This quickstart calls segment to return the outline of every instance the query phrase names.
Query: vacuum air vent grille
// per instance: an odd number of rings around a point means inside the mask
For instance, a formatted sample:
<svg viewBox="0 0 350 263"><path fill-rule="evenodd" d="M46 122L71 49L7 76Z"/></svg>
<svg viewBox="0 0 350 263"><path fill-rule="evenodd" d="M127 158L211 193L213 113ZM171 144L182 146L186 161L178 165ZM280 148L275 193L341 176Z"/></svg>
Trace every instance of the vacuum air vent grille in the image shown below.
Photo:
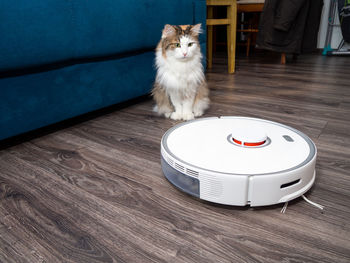
<svg viewBox="0 0 350 263"><path fill-rule="evenodd" d="M175 163L175 168L180 171L183 172L185 171L183 170L185 170L183 166L177 163Z"/></svg>
<svg viewBox="0 0 350 263"><path fill-rule="evenodd" d="M173 159L169 157L163 149L162 149L161 153L166 162L171 166L174 167L174 163Z"/></svg>
<svg viewBox="0 0 350 263"><path fill-rule="evenodd" d="M219 198L223 193L223 183L217 180L213 180L206 176L203 176L201 182L201 191L203 192L203 196L205 196L209 198Z"/></svg>
<svg viewBox="0 0 350 263"><path fill-rule="evenodd" d="M162 149L161 153L165 161L171 166L177 170L183 173L184 173L189 176L193 177L198 178L199 174L199 172L188 168L187 169L186 165L183 165L177 162Z"/></svg>
<svg viewBox="0 0 350 263"><path fill-rule="evenodd" d="M168 157L166 158L168 163L172 166L174 166L174 161Z"/></svg>
<svg viewBox="0 0 350 263"><path fill-rule="evenodd" d="M189 169L186 169L186 174L194 177L198 177L199 173L199 172Z"/></svg>

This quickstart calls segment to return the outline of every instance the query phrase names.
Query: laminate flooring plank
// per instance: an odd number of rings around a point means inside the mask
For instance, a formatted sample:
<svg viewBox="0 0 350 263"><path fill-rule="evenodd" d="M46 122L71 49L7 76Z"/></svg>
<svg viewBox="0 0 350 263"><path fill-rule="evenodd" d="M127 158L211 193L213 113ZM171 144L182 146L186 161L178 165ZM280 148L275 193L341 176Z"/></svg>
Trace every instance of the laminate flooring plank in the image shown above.
<svg viewBox="0 0 350 263"><path fill-rule="evenodd" d="M187 222L183 220L179 220L179 225L176 226L180 229L179 230L183 228L187 229L188 227L188 223ZM168 220L164 221L168 224L169 220L173 219L172 218L171 215L169 218L169 213L168 209L169 209L168 207L167 210L165 212L166 218ZM138 220L141 225L142 223L143 228L145 228L148 225L144 223L146 222L142 222L140 217L139 216ZM147 242L148 246L150 246L150 244L154 245L155 240L150 240L150 243ZM142 233L139 233L144 236L145 236L146 232L145 229L143 229ZM152 228L156 227L156 223L155 225L153 220L153 223ZM119 224L122 224L121 220L119 218ZM164 240L162 240L162 245L163 247L164 245ZM190 244L187 244L186 247L191 246ZM201 260L205 261L205 258L201 258ZM141 194L139 197L142 201L141 197L142 197ZM169 236L170 232L165 235ZM159 238L159 232L157 238L158 240ZM132 205L132 203L130 203L127 205ZM128 221L129 224L133 222ZM164 248L164 246L162 250L163 252ZM203 251L202 254L205 254ZM114 198L118 198L117 196ZM180 243L184 244L183 242ZM125 227L127 227L126 224ZM136 242L136 240L133 241ZM145 242L147 241L145 240L144 240ZM232 254L231 258L233 256ZM210 257L213 258L213 256ZM221 253L223 252L222 250ZM199 257L198 260L200 259ZM175 216L174 218L176 218ZM83 223L82 221L81 223ZM221 260L223 260L222 258ZM180 215L181 217L181 214ZM125 218L125 215L124 216Z"/></svg>
<svg viewBox="0 0 350 263"><path fill-rule="evenodd" d="M184 227L184 225L179 225L178 228L180 228L180 229ZM187 230L188 229L188 225L185 229ZM171 218L167 218L167 220L165 221L167 221ZM280 237L281 240L283 237ZM183 213L183 209L181 212ZM246 227L249 228L249 226ZM267 238L268 240L268 235ZM218 225L217 227L219 227ZM311 241L310 243L312 243ZM185 220L185 222L186 222L186 221ZM185 225L186 225L186 224L185 223ZM199 227L199 229L200 229L200 228ZM224 232L223 231L223 233L224 233ZM266 234L267 234L267 233L266 232ZM275 238L276 238L276 237L275 236ZM221 251L221 253L222 253L222 252Z"/></svg>
<svg viewBox="0 0 350 263"><path fill-rule="evenodd" d="M59 178L53 178L53 174L49 174L42 170L36 169L28 163L23 163L20 168L17 167L12 169L25 169L32 174L32 183L17 177L13 179L26 185L28 192L20 194L30 200L28 206L23 208L24 217L26 221L22 223L31 231L34 233L40 242L47 243L49 247L58 253L64 255L64 260L69 260L81 262L112 262L112 259L125 262L130 261L130 257L139 262L145 261L149 259L160 262L155 253L150 258L147 251L138 248L137 242L143 242L143 238L152 236L152 233L144 230L145 222L138 223L129 215L120 210L116 211L94 196L90 196L87 192L80 191L73 185L66 183ZM43 182L41 188L35 188L34 186L38 181ZM153 240L143 249L152 248L155 240ZM5 172L2 177L10 180L11 175ZM160 236L155 236L164 246L166 240L160 240ZM138 228L137 225L141 226L144 231L137 233ZM26 214L27 210L35 210L30 212L34 215ZM47 180L46 176L51 176L51 180ZM101 244L95 237L99 238L103 243ZM161 252L165 254L165 246ZM38 200L39 195L43 200ZM35 216L38 218L30 218ZM103 237L99 235L103 233ZM129 242L130 238L133 242ZM108 247L113 248L109 250Z"/></svg>

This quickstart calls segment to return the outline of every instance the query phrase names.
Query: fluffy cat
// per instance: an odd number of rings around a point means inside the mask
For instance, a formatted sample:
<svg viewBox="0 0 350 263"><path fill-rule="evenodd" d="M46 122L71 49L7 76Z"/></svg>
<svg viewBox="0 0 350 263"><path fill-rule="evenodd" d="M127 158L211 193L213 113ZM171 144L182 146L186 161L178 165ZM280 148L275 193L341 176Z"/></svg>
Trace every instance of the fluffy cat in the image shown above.
<svg viewBox="0 0 350 263"><path fill-rule="evenodd" d="M201 24L196 25L174 26L166 24L163 30L161 39L156 49L156 62L157 72L152 95L156 103L155 111L164 116L176 120L189 120L202 115L209 106L209 91L207 87L202 65L201 61L202 57L198 37L201 31Z"/></svg>

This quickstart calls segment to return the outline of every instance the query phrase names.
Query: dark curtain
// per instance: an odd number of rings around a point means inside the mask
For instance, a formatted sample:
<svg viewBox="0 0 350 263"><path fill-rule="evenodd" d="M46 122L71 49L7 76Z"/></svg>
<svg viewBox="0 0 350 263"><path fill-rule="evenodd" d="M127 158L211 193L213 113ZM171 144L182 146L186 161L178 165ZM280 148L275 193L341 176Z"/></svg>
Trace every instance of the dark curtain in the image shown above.
<svg viewBox="0 0 350 263"><path fill-rule="evenodd" d="M257 47L260 48L279 52L299 54L314 51L317 47L317 39L321 15L323 4L323 0L265 0L264 8L260 18L259 29L257 40Z"/></svg>

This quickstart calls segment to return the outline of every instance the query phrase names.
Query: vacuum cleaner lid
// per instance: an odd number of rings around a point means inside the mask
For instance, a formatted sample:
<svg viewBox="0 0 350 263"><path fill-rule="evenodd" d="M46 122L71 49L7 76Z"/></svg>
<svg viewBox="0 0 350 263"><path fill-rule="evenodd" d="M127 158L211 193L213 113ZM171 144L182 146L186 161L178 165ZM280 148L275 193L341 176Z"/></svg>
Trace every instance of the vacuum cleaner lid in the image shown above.
<svg viewBox="0 0 350 263"><path fill-rule="evenodd" d="M165 134L162 140L163 146L172 157L179 160L184 163L200 169L222 173L240 175L260 175L284 172L297 169L310 161L316 155L316 149L312 141L305 135L299 131L287 126L277 123L260 119L241 117L223 117L219 118L205 118L183 123L172 128Z"/></svg>

